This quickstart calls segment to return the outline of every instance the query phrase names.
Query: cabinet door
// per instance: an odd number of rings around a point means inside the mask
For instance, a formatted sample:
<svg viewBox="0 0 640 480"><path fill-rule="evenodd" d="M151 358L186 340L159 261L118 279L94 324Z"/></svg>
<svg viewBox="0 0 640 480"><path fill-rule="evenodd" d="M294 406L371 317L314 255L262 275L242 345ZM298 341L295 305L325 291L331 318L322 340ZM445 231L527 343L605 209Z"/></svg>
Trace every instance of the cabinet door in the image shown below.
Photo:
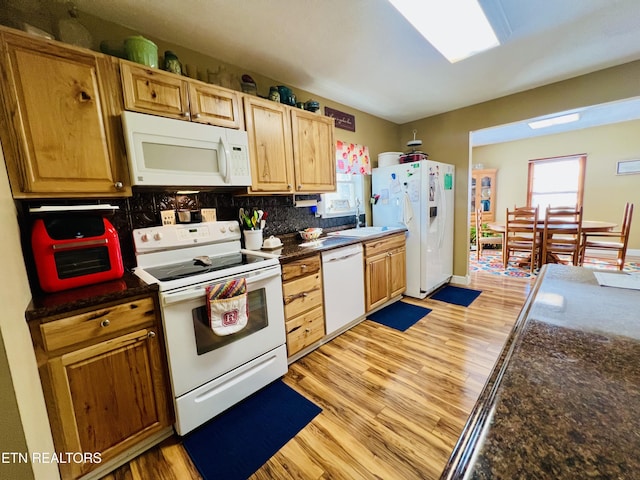
<svg viewBox="0 0 640 480"><path fill-rule="evenodd" d="M20 35L2 32L3 53L0 57L0 69L4 72L0 79L4 121L0 121L0 133L14 198L57 196L122 196L131 194L122 136L117 115L122 101L117 74L117 61L110 57Z"/></svg>
<svg viewBox="0 0 640 480"><path fill-rule="evenodd" d="M406 248L402 248L396 249L389 252L389 296L392 298L403 293L406 288Z"/></svg>
<svg viewBox="0 0 640 480"><path fill-rule="evenodd" d="M224 127L238 129L244 129L244 121L238 95L236 92L197 82L189 82L189 101L192 121L202 123Z"/></svg>
<svg viewBox="0 0 640 480"><path fill-rule="evenodd" d="M152 330L144 329L51 359L48 363L59 429L54 429L57 450L71 452L100 452L103 462L112 458L149 436L170 425L172 421L167 401L166 384L162 373L160 339ZM59 465L64 478L76 477L100 465L89 463L69 463Z"/></svg>
<svg viewBox="0 0 640 480"><path fill-rule="evenodd" d="M291 125L289 111L285 106L271 101L244 96L245 123L249 141L252 181L251 192L261 193L266 192L293 193L293 152L291 138Z"/></svg>
<svg viewBox="0 0 640 480"><path fill-rule="evenodd" d="M121 60L121 72L125 109L145 113L154 114L176 119L190 120L188 84L186 80L178 76L130 62Z"/></svg>
<svg viewBox="0 0 640 480"><path fill-rule="evenodd" d="M336 148L334 138L334 119L298 109L291 109L292 123L295 182L295 189L299 192L327 192L336 190Z"/></svg>
<svg viewBox="0 0 640 480"><path fill-rule="evenodd" d="M387 252L370 257L365 260L365 282L366 280L365 291L366 299L365 303L366 311L368 312L389 300L389 289L388 285L389 279L389 262Z"/></svg>

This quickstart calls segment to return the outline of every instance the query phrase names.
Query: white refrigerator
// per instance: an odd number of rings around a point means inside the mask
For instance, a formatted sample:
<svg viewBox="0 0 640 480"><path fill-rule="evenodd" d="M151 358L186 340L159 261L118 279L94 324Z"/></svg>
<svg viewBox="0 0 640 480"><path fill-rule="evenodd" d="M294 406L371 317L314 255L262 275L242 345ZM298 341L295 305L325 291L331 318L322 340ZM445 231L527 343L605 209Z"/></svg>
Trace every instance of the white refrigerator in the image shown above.
<svg viewBox="0 0 640 480"><path fill-rule="evenodd" d="M372 169L372 214L374 226L404 226L408 229L406 247L406 264L407 284L406 295L417 298L423 298L450 280L453 270L453 237L455 166L430 160L416 161Z"/></svg>

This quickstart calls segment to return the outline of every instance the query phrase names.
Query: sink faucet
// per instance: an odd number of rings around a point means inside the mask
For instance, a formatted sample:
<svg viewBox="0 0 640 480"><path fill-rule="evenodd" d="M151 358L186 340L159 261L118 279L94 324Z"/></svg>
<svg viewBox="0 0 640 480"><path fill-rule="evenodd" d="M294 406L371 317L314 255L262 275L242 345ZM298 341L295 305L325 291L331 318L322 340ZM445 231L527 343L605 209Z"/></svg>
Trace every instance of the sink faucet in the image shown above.
<svg viewBox="0 0 640 480"><path fill-rule="evenodd" d="M356 207L355 220L356 224L355 228L360 228L360 202L359 198L356 198Z"/></svg>

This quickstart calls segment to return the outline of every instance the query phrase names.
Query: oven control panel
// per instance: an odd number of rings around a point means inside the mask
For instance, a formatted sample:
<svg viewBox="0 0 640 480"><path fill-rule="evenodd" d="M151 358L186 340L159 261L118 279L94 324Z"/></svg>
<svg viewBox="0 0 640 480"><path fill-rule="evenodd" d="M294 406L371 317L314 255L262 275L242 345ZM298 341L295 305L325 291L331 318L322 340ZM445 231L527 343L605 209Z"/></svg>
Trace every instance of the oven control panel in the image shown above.
<svg viewBox="0 0 640 480"><path fill-rule="evenodd" d="M242 237L238 221L218 221L212 222L166 225L136 229L132 232L136 253L140 253L191 246L238 240Z"/></svg>

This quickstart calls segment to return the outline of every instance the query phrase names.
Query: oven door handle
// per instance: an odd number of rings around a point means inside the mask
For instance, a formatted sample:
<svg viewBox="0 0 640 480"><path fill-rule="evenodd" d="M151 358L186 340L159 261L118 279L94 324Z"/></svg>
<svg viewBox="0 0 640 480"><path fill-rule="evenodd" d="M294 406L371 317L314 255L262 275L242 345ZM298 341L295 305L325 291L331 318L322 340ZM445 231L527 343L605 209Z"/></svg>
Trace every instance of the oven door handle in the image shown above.
<svg viewBox="0 0 640 480"><path fill-rule="evenodd" d="M163 305L169 305L180 302L199 298L205 296L205 289L207 285L229 280L235 277L226 277L210 283L196 286L193 286L186 289L172 292L161 292ZM249 273L244 276L247 282L247 288L250 292L252 285L253 285L259 282L280 276L280 267L276 268L270 268L260 272Z"/></svg>

